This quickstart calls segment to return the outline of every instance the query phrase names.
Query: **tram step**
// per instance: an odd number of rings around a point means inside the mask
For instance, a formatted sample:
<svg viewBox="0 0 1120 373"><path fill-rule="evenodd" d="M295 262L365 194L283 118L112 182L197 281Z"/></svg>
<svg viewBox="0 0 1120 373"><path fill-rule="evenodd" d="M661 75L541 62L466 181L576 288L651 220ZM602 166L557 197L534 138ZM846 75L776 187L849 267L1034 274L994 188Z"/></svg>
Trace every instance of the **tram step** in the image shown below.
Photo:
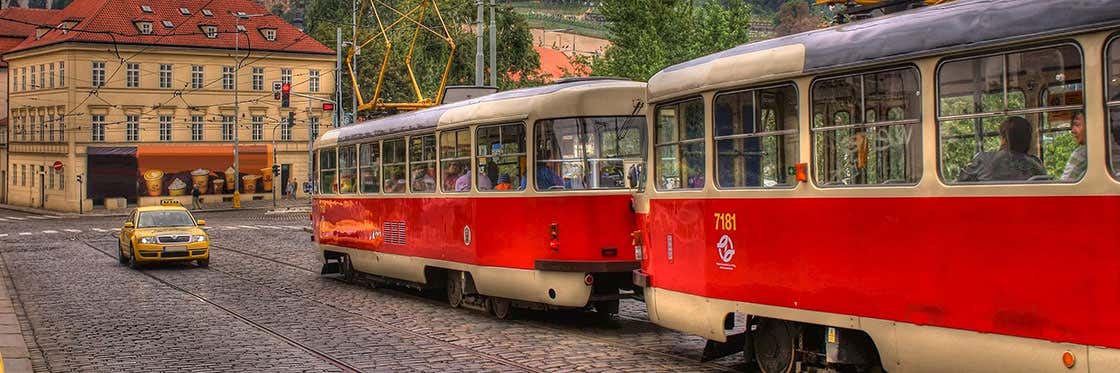
<svg viewBox="0 0 1120 373"><path fill-rule="evenodd" d="M737 353L742 352L746 342L746 332L727 336L727 342L719 342L708 340L701 357L701 362L705 362L710 361Z"/></svg>

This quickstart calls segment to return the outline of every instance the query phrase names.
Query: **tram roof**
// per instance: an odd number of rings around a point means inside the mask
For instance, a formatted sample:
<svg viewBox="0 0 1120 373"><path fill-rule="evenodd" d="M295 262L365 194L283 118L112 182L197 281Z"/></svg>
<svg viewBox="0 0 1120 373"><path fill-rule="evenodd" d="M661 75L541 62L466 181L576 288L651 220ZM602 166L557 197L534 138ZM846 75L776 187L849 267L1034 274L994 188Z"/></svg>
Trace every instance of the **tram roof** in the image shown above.
<svg viewBox="0 0 1120 373"><path fill-rule="evenodd" d="M523 120L530 111L540 106L534 104L534 100L568 93L578 95L590 88L612 88L634 90L639 96L645 87L645 83L613 78L580 79L542 86L505 91L457 102L371 120L329 131L320 138L319 143L343 143L397 133L404 133L434 128L441 126L470 122L474 123L495 120ZM559 109L576 110L578 105L562 103L557 103Z"/></svg>
<svg viewBox="0 0 1120 373"><path fill-rule="evenodd" d="M656 101L711 89L725 88L847 68L860 65L895 62L959 50L981 47L1042 36L1068 34L1120 26L1120 9L1115 0L1090 0L1068 1L1042 0L957 0L948 3L920 8L828 28L751 43L668 67L654 75L649 82L647 99Z"/></svg>

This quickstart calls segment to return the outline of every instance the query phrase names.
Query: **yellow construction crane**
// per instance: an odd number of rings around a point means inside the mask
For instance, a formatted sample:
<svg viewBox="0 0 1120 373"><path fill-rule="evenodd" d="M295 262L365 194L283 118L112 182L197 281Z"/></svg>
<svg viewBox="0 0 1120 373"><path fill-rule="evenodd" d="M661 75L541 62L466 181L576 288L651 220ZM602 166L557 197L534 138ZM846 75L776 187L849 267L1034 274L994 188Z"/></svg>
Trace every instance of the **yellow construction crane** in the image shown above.
<svg viewBox="0 0 1120 373"><path fill-rule="evenodd" d="M435 0L423 0L407 12L403 12L381 0L362 0L356 16L357 24L361 26L363 18L368 11L376 21L378 32L362 41L356 33L347 55L346 60L355 96L358 102L357 111L375 111L379 112L405 110L415 110L433 106L441 102L451 68L456 46ZM413 69L412 61L417 41L423 33L430 33L449 45L447 58L438 89L427 95L422 90ZM391 32L412 32L411 41L403 62L416 100L405 102L387 102L381 98L387 70L393 63ZM364 96L357 80L352 62L357 51L378 40L384 47L384 55L382 59L377 82L370 97ZM438 20L439 30L429 26L424 22ZM384 18L378 7L388 9L391 14Z"/></svg>
<svg viewBox="0 0 1120 373"><path fill-rule="evenodd" d="M872 5L882 5L886 3L898 3L901 1L895 0L815 0L816 5L861 5L865 6ZM910 0L901 2L914 2L919 1L927 5L934 5L950 1L952 0Z"/></svg>

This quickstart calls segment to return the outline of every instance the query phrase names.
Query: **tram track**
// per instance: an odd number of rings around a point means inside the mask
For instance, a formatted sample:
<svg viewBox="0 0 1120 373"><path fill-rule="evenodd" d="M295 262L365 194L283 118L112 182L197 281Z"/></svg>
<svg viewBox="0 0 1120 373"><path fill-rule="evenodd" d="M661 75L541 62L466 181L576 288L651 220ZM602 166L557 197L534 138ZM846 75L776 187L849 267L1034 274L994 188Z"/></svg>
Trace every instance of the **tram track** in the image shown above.
<svg viewBox="0 0 1120 373"><path fill-rule="evenodd" d="M300 291L288 289L277 289L276 287L243 277L233 273L209 267L205 269L247 282L255 285L282 291L325 306L333 310L343 312L370 322L380 327L429 341L475 355L479 358L498 364L523 371L544 373L544 371L506 359L488 354L468 347L458 345L390 324L385 322L318 299L313 299ZM137 271L171 288L191 296L222 311L227 313L245 323L307 352L347 372L361 372L363 371L349 364L342 360L286 336L279 332L253 321L247 317L198 294L150 274L143 270ZM279 264L307 272L316 272L297 265L226 247L212 245L211 248L230 251ZM116 260L113 254L105 251L83 240L82 243L95 250Z"/></svg>
<svg viewBox="0 0 1120 373"><path fill-rule="evenodd" d="M627 344L578 330L560 328L543 322L536 322L525 320L505 320L526 327L544 328L555 332L576 334L584 338L615 347L664 357L680 361L692 363L698 363L704 366L727 372L741 372L738 368L714 362L700 362L696 359L664 352L649 348ZM254 253L222 246L213 245L210 247L220 249L263 260L317 275L319 272L291 263L285 262ZM424 335L401 329L378 320L328 303L321 303L334 308L355 315L395 330L400 330L412 335L428 339L439 340ZM427 297L405 292L390 288L381 288L425 302L434 306L448 306L444 303ZM614 315L619 318L655 327L659 327L648 320L624 315ZM234 274L218 271L236 278L256 283L251 280L242 278ZM299 292L298 296L307 298L307 296ZM525 367L526 370L541 371ZM346 283L340 280L335 280L341 283Z"/></svg>

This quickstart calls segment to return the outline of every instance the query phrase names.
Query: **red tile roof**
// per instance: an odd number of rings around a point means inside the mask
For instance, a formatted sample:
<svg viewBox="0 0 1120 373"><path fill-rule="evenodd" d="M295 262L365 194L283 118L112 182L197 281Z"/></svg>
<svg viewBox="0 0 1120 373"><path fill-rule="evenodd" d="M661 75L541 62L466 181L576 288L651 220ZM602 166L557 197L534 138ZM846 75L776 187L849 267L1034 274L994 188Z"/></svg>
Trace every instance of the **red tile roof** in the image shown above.
<svg viewBox="0 0 1120 373"><path fill-rule="evenodd" d="M333 54L335 52L269 12L253 0L76 0L60 11L53 24L42 22L47 25L56 26L63 20L74 20L78 23L68 30L51 30L36 40L33 27L32 34L11 51L17 51L65 42L87 42L233 49L235 45L236 17L230 13L261 14L267 15L240 20L246 31L240 39L240 48L261 51L279 51L296 53ZM139 20L152 21L152 35L141 35L134 22ZM200 25L212 25L218 28L218 38L208 38L201 29ZM260 28L276 28L275 41L267 41L260 32ZM161 23L165 20L172 21L174 28L167 28ZM182 15L178 8L187 8L191 15ZM145 5L151 8L152 13L146 13L140 8ZM207 9L214 15L208 16L203 14L202 9Z"/></svg>
<svg viewBox="0 0 1120 373"><path fill-rule="evenodd" d="M34 35L36 26L34 25L42 24L55 25L60 19L61 10L36 9L22 8L7 8L5 9L0 9L0 36L25 38Z"/></svg>
<svg viewBox="0 0 1120 373"><path fill-rule="evenodd" d="M539 67L537 72L541 77L550 82L567 76L574 77L585 77L590 75L590 70L589 66L578 64L573 64L571 59L564 52L554 49L535 46L533 48L539 55ZM520 74L510 74L510 78L516 80L521 80Z"/></svg>

